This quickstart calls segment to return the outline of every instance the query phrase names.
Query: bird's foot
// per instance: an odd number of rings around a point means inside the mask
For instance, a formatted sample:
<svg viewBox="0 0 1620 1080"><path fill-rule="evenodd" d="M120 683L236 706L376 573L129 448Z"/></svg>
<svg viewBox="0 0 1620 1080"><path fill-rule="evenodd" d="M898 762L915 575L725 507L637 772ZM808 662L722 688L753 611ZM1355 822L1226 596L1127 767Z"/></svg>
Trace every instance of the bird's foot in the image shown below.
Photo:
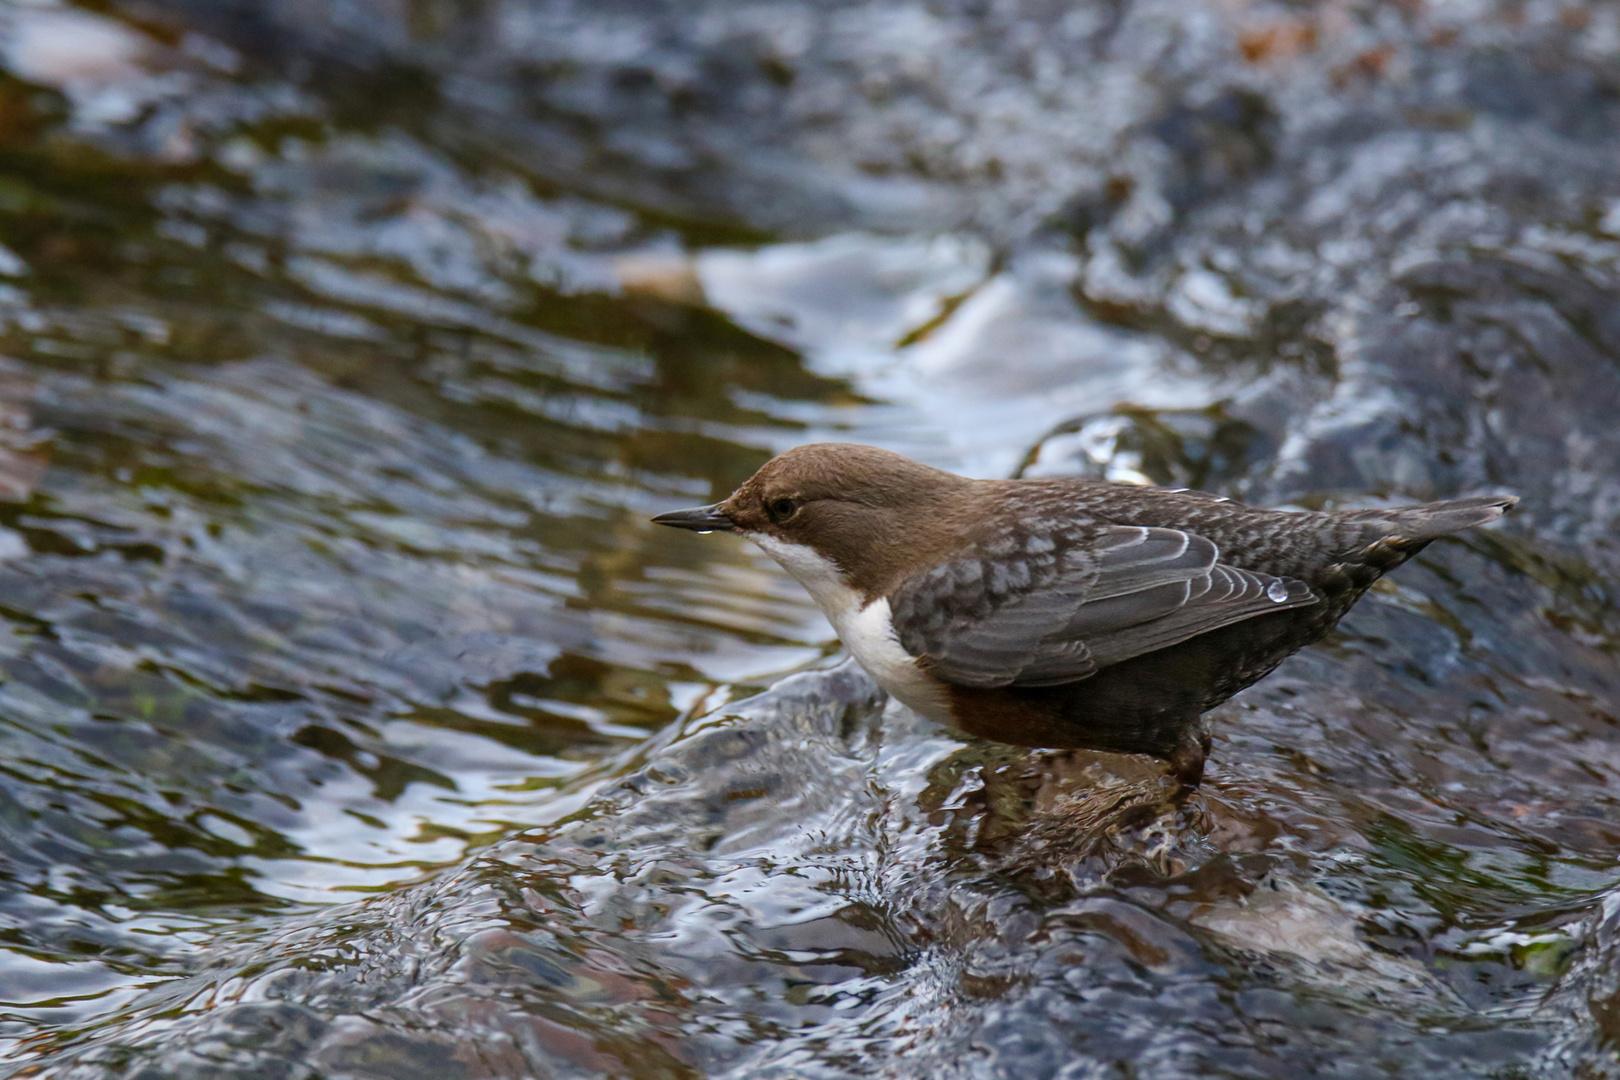
<svg viewBox="0 0 1620 1080"><path fill-rule="evenodd" d="M1211 736L1200 727L1194 726L1184 733L1169 760L1169 777L1180 785L1179 797L1183 798L1199 786L1203 778L1207 757L1211 747Z"/></svg>

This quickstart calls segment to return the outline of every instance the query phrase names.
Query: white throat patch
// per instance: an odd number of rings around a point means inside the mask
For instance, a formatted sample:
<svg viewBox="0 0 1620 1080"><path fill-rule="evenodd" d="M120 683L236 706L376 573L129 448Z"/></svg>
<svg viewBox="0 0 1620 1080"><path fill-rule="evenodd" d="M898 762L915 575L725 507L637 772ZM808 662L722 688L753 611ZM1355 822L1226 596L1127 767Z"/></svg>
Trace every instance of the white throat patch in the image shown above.
<svg viewBox="0 0 1620 1080"><path fill-rule="evenodd" d="M952 723L947 696L937 683L918 668L915 657L905 651L894 633L889 602L883 597L863 605L861 595L847 584L836 565L806 545L790 543L764 533L744 534L774 559L808 591L852 655L883 689L912 709L938 722Z"/></svg>

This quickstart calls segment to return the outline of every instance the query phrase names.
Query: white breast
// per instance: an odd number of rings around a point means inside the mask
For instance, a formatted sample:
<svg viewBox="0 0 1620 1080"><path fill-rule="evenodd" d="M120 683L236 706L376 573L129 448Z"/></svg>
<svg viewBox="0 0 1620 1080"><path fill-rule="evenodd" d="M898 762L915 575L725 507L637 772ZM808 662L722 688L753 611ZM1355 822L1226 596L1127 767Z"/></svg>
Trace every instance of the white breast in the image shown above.
<svg viewBox="0 0 1620 1080"><path fill-rule="evenodd" d="M914 657L903 649L894 633L889 602L882 598L863 604L861 594L847 585L836 565L807 546L789 543L762 533L748 536L807 589L853 656L884 690L912 709L938 722L951 722L948 700L937 682L920 670Z"/></svg>

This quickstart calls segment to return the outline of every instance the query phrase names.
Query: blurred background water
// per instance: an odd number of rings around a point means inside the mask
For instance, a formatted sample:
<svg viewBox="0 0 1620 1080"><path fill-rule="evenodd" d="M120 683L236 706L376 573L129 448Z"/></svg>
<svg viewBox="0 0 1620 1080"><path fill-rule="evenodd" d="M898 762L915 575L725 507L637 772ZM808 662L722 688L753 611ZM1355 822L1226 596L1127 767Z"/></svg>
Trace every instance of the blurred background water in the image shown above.
<svg viewBox="0 0 1620 1080"><path fill-rule="evenodd" d="M83 1077L1503 1077L1620 1076L1620 615L1620 7L1603 0L926 0L2 0L0 26L0 1075ZM1269 505L1370 504L1510 489L1525 500L1506 528L1439 543L1368 597L1335 635L1211 716L1216 747L1205 789L1179 812L1144 823L1128 811L1156 788L1131 770L958 741L880 700L799 589L751 547L653 529L649 514L722 496L777 449L826 437L877 443L975 476L1085 474L1207 488Z"/></svg>

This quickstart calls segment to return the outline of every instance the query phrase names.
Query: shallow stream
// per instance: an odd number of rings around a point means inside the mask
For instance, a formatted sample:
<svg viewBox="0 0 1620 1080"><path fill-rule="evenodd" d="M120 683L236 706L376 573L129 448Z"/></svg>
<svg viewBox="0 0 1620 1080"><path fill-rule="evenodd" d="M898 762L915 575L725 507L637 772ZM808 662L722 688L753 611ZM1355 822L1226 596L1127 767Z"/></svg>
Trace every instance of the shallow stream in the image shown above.
<svg viewBox="0 0 1620 1080"><path fill-rule="evenodd" d="M77 1078L962 1077L1620 1077L1620 7L1606 2L1051 0L0 0L0 1075ZM1267 505L1374 505L1506 489L1524 500L1504 526L1440 542L1378 587L1331 636L1210 716L1216 743L1203 791L1173 811L1143 762L1071 759L960 741L881 698L795 584L737 539L655 529L650 514L719 498L776 450L822 437L877 443L974 476L1086 474L1210 489Z"/></svg>

